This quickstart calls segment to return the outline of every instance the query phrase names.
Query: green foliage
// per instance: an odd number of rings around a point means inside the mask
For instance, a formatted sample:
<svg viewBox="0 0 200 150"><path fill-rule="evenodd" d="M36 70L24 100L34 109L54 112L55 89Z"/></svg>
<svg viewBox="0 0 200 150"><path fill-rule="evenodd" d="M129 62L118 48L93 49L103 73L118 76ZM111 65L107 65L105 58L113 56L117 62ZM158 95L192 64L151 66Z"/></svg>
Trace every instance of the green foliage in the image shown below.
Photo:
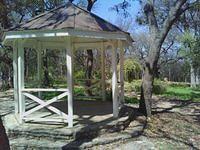
<svg viewBox="0 0 200 150"><path fill-rule="evenodd" d="M153 93L158 95L163 94L166 92L167 88L167 84L164 82L159 80L155 80L154 82L153 89Z"/></svg>
<svg viewBox="0 0 200 150"><path fill-rule="evenodd" d="M84 79L85 77L85 72L82 70L78 70L80 71L76 71L74 74L74 78L77 79Z"/></svg>
<svg viewBox="0 0 200 150"><path fill-rule="evenodd" d="M173 87L177 87L180 88L178 87L186 88L190 86L190 84L189 83L181 82L168 82L168 84L167 82L168 86Z"/></svg>
<svg viewBox="0 0 200 150"><path fill-rule="evenodd" d="M198 36L196 36L189 32L185 32L183 36L181 37L180 41L181 41L183 45L182 44L180 55L181 55L187 59L189 58L190 62L191 61L194 68L199 68L200 64L200 53L199 49L200 45L200 37Z"/></svg>
<svg viewBox="0 0 200 150"><path fill-rule="evenodd" d="M200 102L200 89L195 89L195 90L189 87L183 87L179 86L181 87L178 86L174 87L170 86L166 89L168 90L163 94L165 97L171 98L175 98L181 100L191 100L197 102L197 101Z"/></svg>
<svg viewBox="0 0 200 150"><path fill-rule="evenodd" d="M126 95L125 99L125 103L135 104L139 104L139 99L138 101L137 97L127 97Z"/></svg>
<svg viewBox="0 0 200 150"><path fill-rule="evenodd" d="M142 81L140 80L136 80L130 83L127 83L126 81L125 86L125 92L131 92L140 93L141 91L141 87ZM158 95L161 94L165 93L166 92L167 84L168 83L159 80L155 80L154 82L153 89L153 93Z"/></svg>
<svg viewBox="0 0 200 150"><path fill-rule="evenodd" d="M129 82L133 81L133 79L139 79L140 77L141 71L141 67L140 65L136 60L132 59L129 59L125 60L124 64L125 80Z"/></svg>

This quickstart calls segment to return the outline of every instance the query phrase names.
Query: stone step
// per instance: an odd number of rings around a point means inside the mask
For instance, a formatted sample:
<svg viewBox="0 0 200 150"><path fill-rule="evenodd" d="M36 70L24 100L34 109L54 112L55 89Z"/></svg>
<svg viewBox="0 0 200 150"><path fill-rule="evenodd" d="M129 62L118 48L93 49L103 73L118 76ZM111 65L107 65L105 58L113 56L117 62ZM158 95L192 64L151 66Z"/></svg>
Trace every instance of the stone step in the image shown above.
<svg viewBox="0 0 200 150"><path fill-rule="evenodd" d="M60 141L54 141L43 139L44 140L32 139L28 139L24 137L20 138L16 138L10 139L10 144L11 150L62 150L62 146L63 147L69 143L69 141L64 141L58 140Z"/></svg>
<svg viewBox="0 0 200 150"><path fill-rule="evenodd" d="M33 124L29 123L19 124L19 123L14 114L10 114L12 115L8 115L3 118L4 125L5 127L9 138L18 138L22 137L38 139L38 140L43 139L55 141L58 140L70 140L74 138L74 135L75 129L73 129L67 128L67 126L63 124L64 125L57 125L39 124Z"/></svg>
<svg viewBox="0 0 200 150"><path fill-rule="evenodd" d="M39 140L41 139L54 140L52 141L57 140L69 140L73 139L73 133L69 132L69 133L64 132L66 133L56 131L48 130L38 129L38 130L36 129L24 130L24 128L18 128L18 127L14 129L8 129L7 132L9 138L18 138L22 137L38 139Z"/></svg>

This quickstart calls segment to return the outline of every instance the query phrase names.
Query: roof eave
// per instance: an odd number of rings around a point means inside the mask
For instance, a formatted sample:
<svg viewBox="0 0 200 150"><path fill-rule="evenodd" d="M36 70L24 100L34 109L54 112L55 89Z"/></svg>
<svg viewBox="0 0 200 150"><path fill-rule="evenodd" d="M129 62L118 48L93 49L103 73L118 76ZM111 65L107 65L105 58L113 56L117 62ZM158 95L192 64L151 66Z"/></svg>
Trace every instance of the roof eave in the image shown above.
<svg viewBox="0 0 200 150"><path fill-rule="evenodd" d="M57 29L53 30L33 30L15 31L11 31L4 33L3 38L3 43L4 45L8 43L8 41L12 41L16 39L20 39L35 38L60 37L65 37L72 36L90 38L95 38L106 39L117 40L121 40L128 41L128 43L132 43L133 41L129 34L115 32L111 32L101 31L102 32L94 31L75 30L73 29Z"/></svg>

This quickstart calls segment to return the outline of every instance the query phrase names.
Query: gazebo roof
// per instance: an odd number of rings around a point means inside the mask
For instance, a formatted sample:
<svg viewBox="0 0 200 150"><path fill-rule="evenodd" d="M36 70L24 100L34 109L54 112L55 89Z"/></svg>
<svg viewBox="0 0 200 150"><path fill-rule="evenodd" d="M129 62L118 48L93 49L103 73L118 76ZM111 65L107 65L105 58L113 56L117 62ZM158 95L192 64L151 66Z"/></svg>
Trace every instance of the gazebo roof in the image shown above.
<svg viewBox="0 0 200 150"><path fill-rule="evenodd" d="M31 30L41 30L62 29L68 29L68 28L72 29L95 31L104 31L111 32L126 33L116 26L101 18L96 15L85 10L69 2L68 3L52 10L41 14L27 21L22 23L11 29L12 31Z"/></svg>
<svg viewBox="0 0 200 150"><path fill-rule="evenodd" d="M124 41L127 45L131 45L133 41L129 33L123 31L118 27L94 14L75 5L69 2L66 4L46 12L39 15L10 29L6 32L4 32L2 39L4 45L12 45L12 42L17 39L31 39L38 38L38 40L43 41L48 38L49 42L51 37L55 41L56 38L62 42L59 37L67 37L71 36L77 38L76 40L80 42L80 41L85 42L95 42L101 40L101 41L106 40L119 40Z"/></svg>

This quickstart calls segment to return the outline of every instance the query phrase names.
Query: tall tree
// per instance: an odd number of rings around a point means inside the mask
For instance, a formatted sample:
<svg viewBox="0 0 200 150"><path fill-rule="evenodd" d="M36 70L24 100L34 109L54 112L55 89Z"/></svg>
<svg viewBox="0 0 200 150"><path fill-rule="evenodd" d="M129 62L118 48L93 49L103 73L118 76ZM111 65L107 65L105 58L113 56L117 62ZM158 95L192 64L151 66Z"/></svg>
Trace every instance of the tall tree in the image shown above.
<svg viewBox="0 0 200 150"><path fill-rule="evenodd" d="M145 22L149 29L150 40L148 54L147 52L147 56L143 61L143 71L142 80L141 91L140 106L140 110L149 117L151 116L152 112L151 113L152 101L152 92L155 75L157 69L157 65L159 60L162 46L168 34L172 27L175 23L185 11L194 5L197 4L199 5L199 0L190 1L190 0L156 0L147 0L145 1L140 1L140 3L144 6L143 8L143 12L145 16ZM129 6L129 4L128 0L124 0L120 5L116 5L114 8L118 11L120 7L124 9Z"/></svg>

